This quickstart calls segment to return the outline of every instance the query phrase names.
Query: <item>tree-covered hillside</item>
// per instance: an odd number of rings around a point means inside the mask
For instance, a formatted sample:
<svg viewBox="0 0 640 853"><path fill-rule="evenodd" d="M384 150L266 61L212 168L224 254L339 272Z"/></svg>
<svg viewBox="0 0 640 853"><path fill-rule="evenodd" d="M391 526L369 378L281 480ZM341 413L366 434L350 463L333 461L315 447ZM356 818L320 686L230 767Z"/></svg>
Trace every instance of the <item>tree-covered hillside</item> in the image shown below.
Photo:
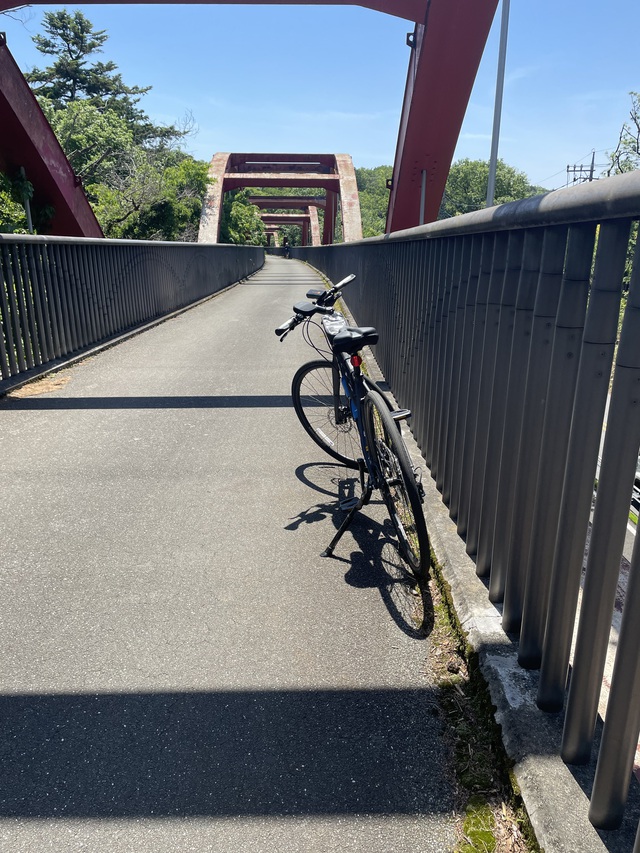
<svg viewBox="0 0 640 853"><path fill-rule="evenodd" d="M167 126L155 125L139 104L150 87L129 86L124 83L115 63L98 61L94 56L102 52L108 37L105 31L98 31L80 11L63 10L44 13L44 33L34 36L36 47L50 64L34 69L25 75L76 174L80 179L106 236L143 239L196 240L207 177L207 164L196 160L185 153L181 146L190 131L190 119ZM0 182L0 231L26 231L26 219L22 205L25 194L32 199L35 228L45 234L51 212L38 206L27 176L8 174Z"/></svg>

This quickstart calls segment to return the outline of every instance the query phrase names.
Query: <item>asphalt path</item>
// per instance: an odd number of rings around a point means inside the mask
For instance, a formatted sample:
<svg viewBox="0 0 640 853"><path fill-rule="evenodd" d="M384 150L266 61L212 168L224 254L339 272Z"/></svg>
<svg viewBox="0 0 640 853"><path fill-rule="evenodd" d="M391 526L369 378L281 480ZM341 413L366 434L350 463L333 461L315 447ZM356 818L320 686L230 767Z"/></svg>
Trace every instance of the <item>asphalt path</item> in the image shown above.
<svg viewBox="0 0 640 853"><path fill-rule="evenodd" d="M290 379L298 365L314 356L296 332L281 344L273 332L318 277L301 263L271 257L262 272L203 304L54 375L58 388L0 400L0 492L2 499L0 733L0 851L111 853L358 851L385 853L410 849L443 853L455 844L450 773L430 672L429 604L413 594L393 545L391 527L379 502L367 508L340 543L334 560L319 557L341 519L336 498L356 488L350 472L330 462L302 431L289 400Z"/></svg>

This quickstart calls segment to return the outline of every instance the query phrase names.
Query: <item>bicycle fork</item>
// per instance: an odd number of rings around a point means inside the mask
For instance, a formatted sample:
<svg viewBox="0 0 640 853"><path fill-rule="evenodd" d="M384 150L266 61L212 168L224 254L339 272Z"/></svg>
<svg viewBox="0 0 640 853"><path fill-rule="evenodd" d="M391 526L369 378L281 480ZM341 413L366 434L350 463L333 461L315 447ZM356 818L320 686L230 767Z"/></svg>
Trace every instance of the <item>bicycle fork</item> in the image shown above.
<svg viewBox="0 0 640 853"><path fill-rule="evenodd" d="M350 525L355 514L364 506L369 503L373 491L373 487L370 477L365 485L365 463L363 459L357 459L360 478L361 492L360 498L347 501L341 503L341 509L349 509L349 511L330 543L320 556L325 557L333 556L334 549L343 535Z"/></svg>

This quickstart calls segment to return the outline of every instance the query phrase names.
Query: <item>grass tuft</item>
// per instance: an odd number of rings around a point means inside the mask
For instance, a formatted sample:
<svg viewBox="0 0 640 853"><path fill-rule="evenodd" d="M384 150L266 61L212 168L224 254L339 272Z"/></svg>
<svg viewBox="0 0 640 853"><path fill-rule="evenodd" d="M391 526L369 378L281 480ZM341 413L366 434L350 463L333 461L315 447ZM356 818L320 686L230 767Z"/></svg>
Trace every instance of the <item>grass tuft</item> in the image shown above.
<svg viewBox="0 0 640 853"><path fill-rule="evenodd" d="M512 763L506 754L487 685L481 672L477 654L471 649L455 612L449 587L438 564L434 560L430 588L434 609L434 627L432 633L432 665L440 691L440 708L453 754L458 803L457 811L465 815L460 830L460 839L453 853L541 853L512 772Z"/></svg>

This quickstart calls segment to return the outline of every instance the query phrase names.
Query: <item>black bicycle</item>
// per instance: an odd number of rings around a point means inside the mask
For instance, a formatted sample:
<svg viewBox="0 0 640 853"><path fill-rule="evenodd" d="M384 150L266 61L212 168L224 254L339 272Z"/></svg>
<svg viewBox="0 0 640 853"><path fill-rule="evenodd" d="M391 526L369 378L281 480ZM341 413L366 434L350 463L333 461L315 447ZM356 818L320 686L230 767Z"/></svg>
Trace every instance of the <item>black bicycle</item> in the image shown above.
<svg viewBox="0 0 640 853"><path fill-rule="evenodd" d="M430 565L430 546L422 505L424 494L419 470L413 467L400 430L400 422L412 414L406 409L396 410L378 385L362 371L363 360L359 351L378 342L378 333L374 328L349 326L343 315L334 307L342 289L356 278L352 274L328 289L313 289L306 292L307 300L293 305L294 315L275 331L282 341L296 326L303 324L304 339L323 357L300 367L292 380L292 395L295 411L306 432L329 455L343 464L360 472L361 496L340 507L350 511L322 556L330 556L357 511L369 503L374 488L380 490L398 538L399 552L417 578L425 579ZM322 349L312 340L310 325L320 326L329 349ZM320 314L320 323L312 320Z"/></svg>

